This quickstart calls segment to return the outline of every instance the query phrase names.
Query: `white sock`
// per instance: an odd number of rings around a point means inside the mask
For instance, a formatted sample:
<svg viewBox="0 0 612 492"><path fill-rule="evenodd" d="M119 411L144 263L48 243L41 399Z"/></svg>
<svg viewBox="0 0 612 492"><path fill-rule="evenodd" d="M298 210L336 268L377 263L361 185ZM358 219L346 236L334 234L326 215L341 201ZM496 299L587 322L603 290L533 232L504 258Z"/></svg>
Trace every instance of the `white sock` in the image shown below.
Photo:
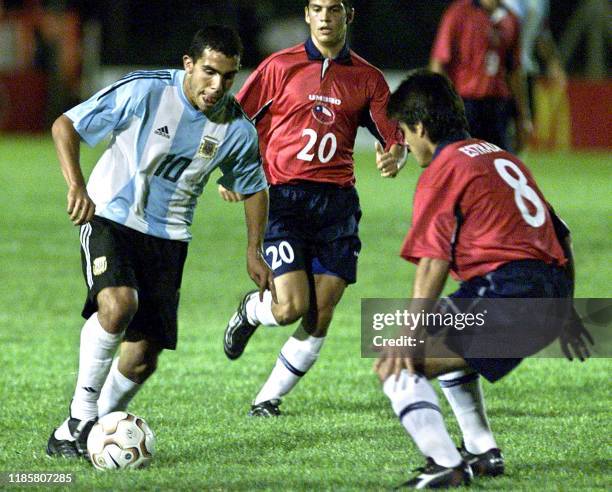
<svg viewBox="0 0 612 492"><path fill-rule="evenodd" d="M487 419L479 374L471 370L462 370L443 375L438 378L441 387L455 415L461 429L466 449L470 452L476 454L481 454L497 446Z"/></svg>
<svg viewBox="0 0 612 492"><path fill-rule="evenodd" d="M293 337L289 338L282 348L272 371L264 385L254 400L254 404L258 404L262 402L274 399L278 399L286 394L298 383L301 378L312 366L315 363L326 337L314 337L310 336L305 340L301 341Z"/></svg>
<svg viewBox="0 0 612 492"><path fill-rule="evenodd" d="M68 424L69 418L67 418L55 431L54 435L56 439L61 440L65 440L74 441L74 439L72 435L68 426Z"/></svg>
<svg viewBox="0 0 612 492"><path fill-rule="evenodd" d="M111 334L104 330L100 324L96 312L85 323L81 331L79 365L79 369L76 387L70 409L71 416L80 420L90 420L98 417L98 410L97 403L101 389L110 369L113 357L122 338L123 334Z"/></svg>
<svg viewBox="0 0 612 492"><path fill-rule="evenodd" d="M265 290L263 296L263 301L260 301L258 292L254 292L247 301L246 306L247 318L250 324L257 325L262 324L265 326L279 326L279 324L274 317L272 310L272 296L270 290Z"/></svg>
<svg viewBox="0 0 612 492"><path fill-rule="evenodd" d="M447 467L454 467L459 465L462 459L447 431L438 405L438 401L435 391L425 377L418 375L411 375L403 369L397 382L394 375L390 376L383 385L383 390L390 400L394 411L424 456L430 457L439 465Z"/></svg>
<svg viewBox="0 0 612 492"><path fill-rule="evenodd" d="M116 411L125 411L130 402L139 390L142 385L135 382L124 376L118 369L119 358L115 358L113 362L109 373L103 386L97 403L98 407L98 416L101 417L109 413Z"/></svg>

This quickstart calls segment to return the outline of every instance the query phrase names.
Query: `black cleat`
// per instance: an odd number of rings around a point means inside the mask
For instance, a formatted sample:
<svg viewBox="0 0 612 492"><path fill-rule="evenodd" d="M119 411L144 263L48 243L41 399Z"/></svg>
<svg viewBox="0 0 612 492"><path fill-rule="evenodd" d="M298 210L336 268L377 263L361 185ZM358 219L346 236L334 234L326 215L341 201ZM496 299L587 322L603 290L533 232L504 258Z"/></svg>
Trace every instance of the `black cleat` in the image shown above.
<svg viewBox="0 0 612 492"><path fill-rule="evenodd" d="M248 320L246 313L246 303L250 296L259 291L250 291L244 297L240 303L237 310L231 318L226 328L224 336L224 350L227 357L232 360L239 358L242 354L249 340L259 325L252 325Z"/></svg>
<svg viewBox="0 0 612 492"><path fill-rule="evenodd" d="M481 454L475 454L471 453L465 448L465 444L462 442L461 447L458 449L462 457L470 466L474 476L488 476L493 477L501 475L504 473L504 459L500 449L496 448L492 448Z"/></svg>
<svg viewBox="0 0 612 492"><path fill-rule="evenodd" d="M82 456L77 449L75 441L67 440L60 440L55 437L55 428L49 438L46 449L46 454L50 457L60 457L72 459L76 459Z"/></svg>
<svg viewBox="0 0 612 492"><path fill-rule="evenodd" d="M433 459L427 458L426 466L415 469L418 473L415 477L400 485L397 489L404 488L424 489L429 488L449 488L454 487L467 486L471 483L472 475L472 471L467 463L463 462L456 467L452 468L443 467L435 463Z"/></svg>
<svg viewBox="0 0 612 492"><path fill-rule="evenodd" d="M68 427L74 439L75 440L60 440L55 437L55 429L52 433L48 441L46 451L48 456L60 456L66 458L78 458L82 457L89 459L87 448L87 439L92 428L97 420L82 421L74 418L69 418Z"/></svg>
<svg viewBox="0 0 612 492"><path fill-rule="evenodd" d="M261 403L252 405L250 410L247 416L254 417L277 417L281 415L281 412L278 406L282 403L280 399L272 399Z"/></svg>

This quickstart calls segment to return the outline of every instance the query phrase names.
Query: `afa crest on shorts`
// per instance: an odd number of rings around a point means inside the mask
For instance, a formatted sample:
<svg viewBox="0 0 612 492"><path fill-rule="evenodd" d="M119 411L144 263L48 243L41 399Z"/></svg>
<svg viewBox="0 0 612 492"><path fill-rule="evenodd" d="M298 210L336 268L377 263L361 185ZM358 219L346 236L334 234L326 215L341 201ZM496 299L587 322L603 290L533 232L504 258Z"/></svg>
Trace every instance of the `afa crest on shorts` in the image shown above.
<svg viewBox="0 0 612 492"><path fill-rule="evenodd" d="M93 275L97 276L102 274L103 273L107 270L107 260L106 256L102 256L94 259L93 264Z"/></svg>
<svg viewBox="0 0 612 492"><path fill-rule="evenodd" d="M219 144L219 140L209 136L205 136L201 141L198 152L198 157L201 157L205 159L212 159L216 155L218 148Z"/></svg>

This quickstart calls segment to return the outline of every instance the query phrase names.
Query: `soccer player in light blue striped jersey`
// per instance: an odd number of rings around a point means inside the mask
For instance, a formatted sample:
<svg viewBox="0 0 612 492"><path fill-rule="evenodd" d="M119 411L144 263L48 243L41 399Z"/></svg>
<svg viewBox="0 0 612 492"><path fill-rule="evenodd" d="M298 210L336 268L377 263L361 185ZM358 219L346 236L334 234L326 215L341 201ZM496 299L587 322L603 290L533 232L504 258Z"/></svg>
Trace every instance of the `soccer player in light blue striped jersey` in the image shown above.
<svg viewBox="0 0 612 492"><path fill-rule="evenodd" d="M86 438L96 418L116 410L124 410L144 382L155 370L159 352L176 347L179 291L195 205L212 172L218 168L223 174L217 183L246 198L244 202L248 238L247 271L261 291L274 287L271 272L260 255L268 208L267 182L261 166L256 130L229 91L239 67L242 45L236 32L224 26L208 26L197 33L187 54L183 56L184 70L135 71L125 76L58 118L52 130L61 168L68 186L67 210L72 222L80 227L82 266L89 293L82 313L86 321L82 329L78 377L68 419L49 436L47 454L74 458L87 455ZM95 146L110 134L110 143L93 170L86 187L79 161L80 140ZM120 345L119 357L112 360Z"/></svg>

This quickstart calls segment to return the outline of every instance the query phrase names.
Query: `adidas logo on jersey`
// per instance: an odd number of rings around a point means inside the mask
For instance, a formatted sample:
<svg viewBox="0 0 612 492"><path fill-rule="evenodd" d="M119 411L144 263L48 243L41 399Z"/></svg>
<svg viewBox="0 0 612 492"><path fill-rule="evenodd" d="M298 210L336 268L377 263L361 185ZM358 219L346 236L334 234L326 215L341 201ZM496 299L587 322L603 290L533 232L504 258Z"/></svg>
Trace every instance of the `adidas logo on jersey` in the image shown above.
<svg viewBox="0 0 612 492"><path fill-rule="evenodd" d="M170 137L169 131L167 126L165 126L158 128L154 133L158 135L162 136L169 139Z"/></svg>

